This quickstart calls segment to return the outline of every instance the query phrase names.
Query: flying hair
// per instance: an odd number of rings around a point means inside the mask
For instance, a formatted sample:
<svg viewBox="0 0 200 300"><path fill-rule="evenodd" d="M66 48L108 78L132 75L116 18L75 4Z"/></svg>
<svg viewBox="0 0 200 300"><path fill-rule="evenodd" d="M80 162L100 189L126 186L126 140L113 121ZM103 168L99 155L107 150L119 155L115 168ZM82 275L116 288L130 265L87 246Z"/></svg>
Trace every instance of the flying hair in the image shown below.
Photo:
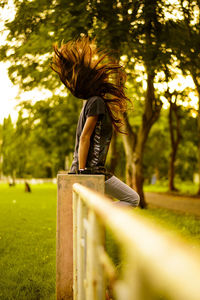
<svg viewBox="0 0 200 300"><path fill-rule="evenodd" d="M62 43L60 49L56 43L54 46L54 55L51 63L51 67L59 76L62 82L75 97L82 99L87 99L93 96L100 96L104 100L110 115L114 128L119 132L124 133L121 129L123 124L122 119L122 113L126 111L127 107L127 102L130 101L126 96L124 91L125 87L124 86L126 78L126 74L121 66L111 58L107 52L98 50L95 43L95 39L90 41L89 37L83 37L76 40L72 40L66 43Z"/></svg>

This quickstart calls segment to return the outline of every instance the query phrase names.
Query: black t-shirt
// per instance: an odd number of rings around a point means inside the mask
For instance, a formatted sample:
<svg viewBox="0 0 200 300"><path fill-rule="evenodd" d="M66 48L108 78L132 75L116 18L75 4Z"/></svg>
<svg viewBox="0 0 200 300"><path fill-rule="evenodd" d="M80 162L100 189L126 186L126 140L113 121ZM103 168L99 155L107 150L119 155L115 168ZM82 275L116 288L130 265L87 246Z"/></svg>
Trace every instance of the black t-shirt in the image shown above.
<svg viewBox="0 0 200 300"><path fill-rule="evenodd" d="M98 173L107 175L107 177L110 177L106 171L104 165L105 167L105 162L112 135L112 123L105 103L103 99L99 96L95 96L88 99L84 105L81 112L78 123L76 131L76 141L75 146L74 157L70 171L72 173L76 173L79 165L78 160L78 155L79 143L80 137L86 121L87 117L92 116L98 115L98 119L95 127L90 139L90 146L87 158L86 164L86 168L90 169L92 174Z"/></svg>

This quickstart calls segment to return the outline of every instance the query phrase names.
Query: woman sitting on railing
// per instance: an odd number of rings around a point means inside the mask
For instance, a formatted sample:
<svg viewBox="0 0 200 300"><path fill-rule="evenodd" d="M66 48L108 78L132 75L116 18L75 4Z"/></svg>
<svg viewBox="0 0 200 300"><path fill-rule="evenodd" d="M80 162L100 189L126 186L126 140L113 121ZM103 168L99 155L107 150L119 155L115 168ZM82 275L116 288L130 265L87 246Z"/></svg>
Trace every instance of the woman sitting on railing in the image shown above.
<svg viewBox="0 0 200 300"><path fill-rule="evenodd" d="M73 162L69 174L105 174L105 193L110 196L118 199L120 204L136 207L139 203L139 195L131 188L116 177L106 171L105 166L106 158L112 135L113 126L117 132L124 133L121 129L122 123L121 115L126 109L128 99L124 94L125 74L120 65L116 63L104 52L98 51L94 41L90 41L88 37L84 37L77 40L68 42L64 45L63 43L59 50L57 45L53 46L55 52L51 66L54 71L59 74L61 80L74 96L80 99L86 100L83 106L78 122L76 134L76 141Z"/></svg>

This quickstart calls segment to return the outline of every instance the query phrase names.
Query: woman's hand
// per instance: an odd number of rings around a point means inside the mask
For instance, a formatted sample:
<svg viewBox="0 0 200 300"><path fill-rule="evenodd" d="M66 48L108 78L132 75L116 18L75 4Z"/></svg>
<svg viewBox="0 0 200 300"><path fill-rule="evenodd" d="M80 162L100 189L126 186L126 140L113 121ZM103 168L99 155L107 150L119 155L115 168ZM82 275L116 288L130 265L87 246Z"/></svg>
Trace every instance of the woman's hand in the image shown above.
<svg viewBox="0 0 200 300"><path fill-rule="evenodd" d="M83 169L86 167L86 163L89 149L90 145L90 138L93 132L96 125L98 119L98 115L94 116L89 116L86 121L80 137L78 154L79 164L79 169Z"/></svg>

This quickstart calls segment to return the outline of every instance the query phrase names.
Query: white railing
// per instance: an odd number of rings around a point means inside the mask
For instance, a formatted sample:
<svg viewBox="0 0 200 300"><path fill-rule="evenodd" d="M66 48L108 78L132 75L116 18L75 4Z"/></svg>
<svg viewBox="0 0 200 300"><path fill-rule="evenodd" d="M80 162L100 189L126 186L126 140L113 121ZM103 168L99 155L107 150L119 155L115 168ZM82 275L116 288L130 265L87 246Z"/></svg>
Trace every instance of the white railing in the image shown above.
<svg viewBox="0 0 200 300"><path fill-rule="evenodd" d="M193 246L186 243L175 235L158 227L131 210L117 207L107 198L77 183L73 184L73 249L74 300L105 300L107 281L112 282L114 295L114 299L121 300L150 300L160 299L164 300L168 299L173 300L200 300L200 251ZM105 228L109 228L112 232L118 244L123 255L123 265L119 275L105 248Z"/></svg>
<svg viewBox="0 0 200 300"><path fill-rule="evenodd" d="M55 184L57 183L57 179L55 178L29 178L31 179L25 178L16 178L15 181L16 184L24 184L25 180L26 181L31 184L36 184L51 183ZM5 177L0 179L0 184L3 183L7 183L12 182L12 179L8 177Z"/></svg>

